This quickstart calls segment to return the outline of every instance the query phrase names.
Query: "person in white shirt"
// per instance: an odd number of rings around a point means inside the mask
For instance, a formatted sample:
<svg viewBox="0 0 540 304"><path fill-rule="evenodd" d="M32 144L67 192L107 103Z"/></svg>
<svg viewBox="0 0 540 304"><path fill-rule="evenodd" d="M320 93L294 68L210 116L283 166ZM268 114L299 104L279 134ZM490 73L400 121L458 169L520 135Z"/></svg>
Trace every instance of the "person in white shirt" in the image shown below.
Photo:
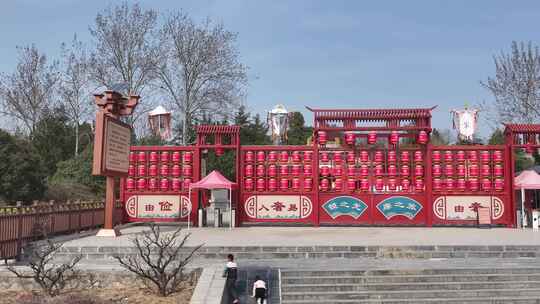
<svg viewBox="0 0 540 304"><path fill-rule="evenodd" d="M225 288L227 293L228 293L229 299L233 299L233 304L239 303L238 295L236 290L236 286L235 286L237 278L238 268L237 264L234 261L234 257L231 253L227 256L228 260L222 276L226 278Z"/></svg>
<svg viewBox="0 0 540 304"><path fill-rule="evenodd" d="M266 284L259 276L255 276L255 281L253 285L253 290L252 297L256 298L256 303L259 304L267 304L266 298L267 296L267 291Z"/></svg>

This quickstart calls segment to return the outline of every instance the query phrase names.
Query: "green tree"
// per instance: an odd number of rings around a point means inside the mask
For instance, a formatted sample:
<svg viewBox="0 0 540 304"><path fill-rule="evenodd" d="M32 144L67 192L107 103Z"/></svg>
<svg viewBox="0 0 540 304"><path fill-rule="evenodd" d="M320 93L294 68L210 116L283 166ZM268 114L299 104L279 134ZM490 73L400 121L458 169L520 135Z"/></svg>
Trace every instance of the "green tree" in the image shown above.
<svg viewBox="0 0 540 304"><path fill-rule="evenodd" d="M445 130L439 131L438 129L434 128L432 131L430 140L433 145L449 145L450 143L450 132L449 130Z"/></svg>
<svg viewBox="0 0 540 304"><path fill-rule="evenodd" d="M45 173L43 169L38 155L27 140L18 138L0 129L0 199L7 202L26 201L26 202L37 199L41 199L46 187L45 184Z"/></svg>
<svg viewBox="0 0 540 304"><path fill-rule="evenodd" d="M271 140L267 133L268 133L268 127L261 119L259 114L256 114L253 119L250 123L248 127L248 134L247 136L248 142L242 144L263 145L267 145L271 144Z"/></svg>
<svg viewBox="0 0 540 304"><path fill-rule="evenodd" d="M308 139L312 134L312 127L306 127L304 118L301 112L292 112L289 123L289 129L287 133L288 137L287 143L290 145L306 145Z"/></svg>
<svg viewBox="0 0 540 304"><path fill-rule="evenodd" d="M239 126L240 128L240 141L244 144L250 141L249 136L250 138L250 129L249 131L250 123L250 113L246 112L245 106L241 105L235 114L234 119L234 124Z"/></svg>
<svg viewBox="0 0 540 304"><path fill-rule="evenodd" d="M501 145L505 144L505 140L504 133L501 129L498 128L494 130L494 131L491 135L488 141L488 144L491 145Z"/></svg>

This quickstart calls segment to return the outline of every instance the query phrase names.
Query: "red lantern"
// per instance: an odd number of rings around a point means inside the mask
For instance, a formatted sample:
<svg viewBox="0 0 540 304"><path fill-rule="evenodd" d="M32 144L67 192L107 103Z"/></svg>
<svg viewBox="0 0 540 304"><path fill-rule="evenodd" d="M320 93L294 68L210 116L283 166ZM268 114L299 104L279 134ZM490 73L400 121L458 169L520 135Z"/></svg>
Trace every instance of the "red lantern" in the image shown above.
<svg viewBox="0 0 540 304"><path fill-rule="evenodd" d="M152 176L157 176L158 174L158 170L157 165L154 164L149 166L149 175Z"/></svg>
<svg viewBox="0 0 540 304"><path fill-rule="evenodd" d="M289 169L288 165L280 165L280 175L288 175L289 173Z"/></svg>
<svg viewBox="0 0 540 304"><path fill-rule="evenodd" d="M401 162L409 162L410 158L409 155L409 151L402 151L401 154Z"/></svg>
<svg viewBox="0 0 540 304"><path fill-rule="evenodd" d="M190 152L185 152L183 155L183 162L186 163L191 163L193 159L193 154Z"/></svg>
<svg viewBox="0 0 540 304"><path fill-rule="evenodd" d="M277 166L272 164L268 168L268 175L272 177L276 177L277 175Z"/></svg>
<svg viewBox="0 0 540 304"><path fill-rule="evenodd" d="M127 178L126 182L126 186L127 190L133 190L135 187L135 182L133 178Z"/></svg>
<svg viewBox="0 0 540 304"><path fill-rule="evenodd" d="M348 163L352 163L351 164L355 162L355 155L353 151L348 151L347 154L346 158Z"/></svg>
<svg viewBox="0 0 540 304"><path fill-rule="evenodd" d="M465 165L461 164L460 163L457 167L457 174L459 177L463 177L467 174L466 173Z"/></svg>
<svg viewBox="0 0 540 304"><path fill-rule="evenodd" d="M256 171L257 176L262 177L264 177L265 173L265 166L263 165L258 165Z"/></svg>
<svg viewBox="0 0 540 304"><path fill-rule="evenodd" d="M457 187L459 191L464 191L466 188L466 183L465 179L461 178L460 177L457 181Z"/></svg>
<svg viewBox="0 0 540 304"><path fill-rule="evenodd" d="M342 154L339 152L335 152L333 156L335 162L337 163L341 163L342 161Z"/></svg>
<svg viewBox="0 0 540 304"><path fill-rule="evenodd" d="M360 189L363 191L368 191L369 189L369 180L367 179L361 179L360 182Z"/></svg>
<svg viewBox="0 0 540 304"><path fill-rule="evenodd" d="M287 163L289 159L289 156L287 151L283 151L281 152L280 153L280 162Z"/></svg>
<svg viewBox="0 0 540 304"><path fill-rule="evenodd" d="M399 142L399 133L396 131L392 131L390 135L390 136L389 140L390 144L395 145Z"/></svg>
<svg viewBox="0 0 540 304"><path fill-rule="evenodd" d="M494 182L494 187L496 191L502 191L504 188L504 183L503 179L499 178L496 178Z"/></svg>
<svg viewBox="0 0 540 304"><path fill-rule="evenodd" d="M146 176L146 166L143 164L142 164L138 166L138 176Z"/></svg>
<svg viewBox="0 0 540 304"><path fill-rule="evenodd" d="M277 160L277 152L275 151L270 151L268 157L269 162L276 162Z"/></svg>
<svg viewBox="0 0 540 304"><path fill-rule="evenodd" d="M343 187L343 180L342 182L341 178L336 178L334 184L334 190L339 191L341 191Z"/></svg>
<svg viewBox="0 0 540 304"><path fill-rule="evenodd" d="M503 160L503 154L501 150L495 150L493 153L493 158L495 162L502 162Z"/></svg>
<svg viewBox="0 0 540 304"><path fill-rule="evenodd" d="M397 182L395 178L392 178L388 179L388 189L392 191L396 190L397 186Z"/></svg>
<svg viewBox="0 0 540 304"><path fill-rule="evenodd" d="M321 145L325 145L327 141L327 133L324 131L318 131L318 136L319 142Z"/></svg>
<svg viewBox="0 0 540 304"><path fill-rule="evenodd" d="M435 164L434 166L433 164L432 171L432 175L435 177L440 177L442 174L441 166L437 164Z"/></svg>
<svg viewBox="0 0 540 304"><path fill-rule="evenodd" d="M480 155L481 162L485 163L489 162L490 158L489 160L489 151L482 151L481 150Z"/></svg>
<svg viewBox="0 0 540 304"><path fill-rule="evenodd" d="M472 191L477 191L479 187L479 183L477 178L473 178L469 179L469 189Z"/></svg>
<svg viewBox="0 0 540 304"><path fill-rule="evenodd" d="M244 169L245 169L245 176L249 177L253 176L253 170L254 172L253 165L247 164L249 165L246 165Z"/></svg>
<svg viewBox="0 0 540 304"><path fill-rule="evenodd" d="M183 189L184 189L188 190L191 183L191 179L189 178L185 178L183 182Z"/></svg>
<svg viewBox="0 0 540 304"><path fill-rule="evenodd" d="M257 156L256 158L257 162L264 162L265 160L265 152L263 151L259 151L257 152Z"/></svg>
<svg viewBox="0 0 540 304"><path fill-rule="evenodd" d="M445 175L448 176L453 176L453 165L451 164L446 164L445 167Z"/></svg>
<svg viewBox="0 0 540 304"><path fill-rule="evenodd" d="M419 177L422 176L423 176L423 166L421 165L416 165L414 171L415 176Z"/></svg>
<svg viewBox="0 0 540 304"><path fill-rule="evenodd" d="M353 179L349 178L347 181L347 189L351 191L354 191L356 188L356 184L355 179Z"/></svg>
<svg viewBox="0 0 540 304"><path fill-rule="evenodd" d="M445 182L446 186L446 188L449 192L450 191L454 190L454 180L451 178L447 178Z"/></svg>
<svg viewBox="0 0 540 304"><path fill-rule="evenodd" d="M215 152L216 156L218 156L218 157L223 155L224 153L224 149L221 147L216 147Z"/></svg>
<svg viewBox="0 0 540 304"><path fill-rule="evenodd" d="M410 175L410 170L409 166L405 164L401 166L401 175L405 177Z"/></svg>
<svg viewBox="0 0 540 304"><path fill-rule="evenodd" d="M265 189L265 180L262 178L258 178L260 179L257 179L256 185L257 191L264 191Z"/></svg>
<svg viewBox="0 0 540 304"><path fill-rule="evenodd" d="M146 179L142 178L140 178L137 182L137 186L138 190L145 190L146 188Z"/></svg>
<svg viewBox="0 0 540 304"><path fill-rule="evenodd" d="M183 168L183 175L186 176L192 176L192 166L190 165L184 165Z"/></svg>
<svg viewBox="0 0 540 304"><path fill-rule="evenodd" d="M172 153L172 161L175 163L179 163L181 159L181 157L180 152L176 151Z"/></svg>
<svg viewBox="0 0 540 304"><path fill-rule="evenodd" d="M292 175L295 176L299 176L301 171L301 167L298 165L292 165Z"/></svg>
<svg viewBox="0 0 540 304"><path fill-rule="evenodd" d="M381 151L376 151L374 157L374 162L381 163L379 162L383 162L383 152Z"/></svg>
<svg viewBox="0 0 540 304"><path fill-rule="evenodd" d="M301 162L301 158L300 153L299 151L293 151L292 154L292 161L296 163L297 163Z"/></svg>
<svg viewBox="0 0 540 304"><path fill-rule="evenodd" d="M158 185L158 182L156 178L150 178L148 182L148 186L149 190L153 190L157 189Z"/></svg>
<svg viewBox="0 0 540 304"><path fill-rule="evenodd" d="M163 151L160 158L162 163L167 163L169 160L169 152L167 151Z"/></svg>
<svg viewBox="0 0 540 304"><path fill-rule="evenodd" d="M134 165L129 165L128 170L128 175L130 176L134 176L136 174L136 170Z"/></svg>
<svg viewBox="0 0 540 304"><path fill-rule="evenodd" d="M268 187L270 191L276 191L277 189L277 180L274 178L270 178L268 183Z"/></svg>
<svg viewBox="0 0 540 304"><path fill-rule="evenodd" d="M146 160L146 153L142 151L138 153L138 162L145 162Z"/></svg>
<svg viewBox="0 0 540 304"><path fill-rule="evenodd" d="M179 178L173 178L172 181L172 189L173 191L177 191L177 192L181 190L181 182Z"/></svg>
<svg viewBox="0 0 540 304"><path fill-rule="evenodd" d="M247 151L245 154L245 161L248 162L253 162L254 158L254 153L251 151Z"/></svg>
<svg viewBox="0 0 540 304"><path fill-rule="evenodd" d="M375 182L375 189L378 191L382 191L384 187L384 182L382 178L377 178Z"/></svg>
<svg viewBox="0 0 540 304"><path fill-rule="evenodd" d="M382 165L376 165L374 169L374 173L376 176L380 176L383 175L383 169Z"/></svg>
<svg viewBox="0 0 540 304"><path fill-rule="evenodd" d="M525 152L529 154L530 154L534 153L534 149L533 146L529 145L527 145L525 149Z"/></svg>
<svg viewBox="0 0 540 304"><path fill-rule="evenodd" d="M369 155L368 151L361 151L360 154L360 161L365 163L369 161ZM353 158L351 162L354 162L354 152L353 155L352 153L353 157Z"/></svg>
<svg viewBox="0 0 540 304"><path fill-rule="evenodd" d="M440 162L441 160L441 152L437 150L438 151L433 151L432 154L432 158L433 162Z"/></svg>
<svg viewBox="0 0 540 304"><path fill-rule="evenodd" d="M351 132L346 132L345 135L345 142L349 145L353 145L355 141L355 134Z"/></svg>
<svg viewBox="0 0 540 304"><path fill-rule="evenodd" d="M340 165L335 165L333 169L333 175L336 176L341 176L343 171L342 166Z"/></svg>
<svg viewBox="0 0 540 304"><path fill-rule="evenodd" d="M307 191L311 191L312 187L312 180L311 178L308 178L304 179L304 190Z"/></svg>
<svg viewBox="0 0 540 304"><path fill-rule="evenodd" d="M368 136L367 140L368 144L375 144L377 139L377 134L374 132L370 132L368 135Z"/></svg>
<svg viewBox="0 0 540 304"><path fill-rule="evenodd" d="M402 191L409 191L410 187L410 180L408 179L402 179L401 182Z"/></svg>
<svg viewBox="0 0 540 304"><path fill-rule="evenodd" d="M168 167L168 165L164 164L160 167L160 175L163 176L167 176L169 172Z"/></svg>
<svg viewBox="0 0 540 304"><path fill-rule="evenodd" d="M478 160L478 156L477 151L468 151L468 160L472 162L476 162Z"/></svg>
<svg viewBox="0 0 540 304"><path fill-rule="evenodd" d="M423 156L422 151L415 151L414 154L414 161L417 162L423 162Z"/></svg>
<svg viewBox="0 0 540 304"><path fill-rule="evenodd" d="M311 162L312 160L312 151L304 151L304 162Z"/></svg>
<svg viewBox="0 0 540 304"><path fill-rule="evenodd" d="M329 157L328 152L321 152L321 156L320 154L321 158L320 157L321 161L322 162L327 162L329 161Z"/></svg>
<svg viewBox="0 0 540 304"><path fill-rule="evenodd" d="M491 190L491 183L490 179L486 178L485 178L483 179L482 180L482 188L484 191L488 191Z"/></svg>
<svg viewBox="0 0 540 304"><path fill-rule="evenodd" d="M304 175L309 176L312 174L312 166L310 165L305 165L304 168Z"/></svg>
<svg viewBox="0 0 540 304"><path fill-rule="evenodd" d="M298 178L293 178L292 181L292 187L293 191L297 191L300 190L300 179Z"/></svg>
<svg viewBox="0 0 540 304"><path fill-rule="evenodd" d="M424 185L424 183L422 179L418 178L416 179L415 180L415 190L418 191L423 191Z"/></svg>
<svg viewBox="0 0 540 304"><path fill-rule="evenodd" d="M458 162L464 162L465 160L465 152L461 150L456 152L456 157Z"/></svg>
<svg viewBox="0 0 540 304"><path fill-rule="evenodd" d="M160 190L163 191L167 191L169 187L169 180L167 178L163 178L162 180L161 178L160 186Z"/></svg>
<svg viewBox="0 0 540 304"><path fill-rule="evenodd" d="M253 180L250 178L249 178L245 179L245 181L244 186L247 191L252 191L253 189Z"/></svg>
<svg viewBox="0 0 540 304"><path fill-rule="evenodd" d="M396 176L397 174L397 167L394 165L392 164L388 166L388 175L392 176Z"/></svg>
<svg viewBox="0 0 540 304"><path fill-rule="evenodd" d="M437 191L440 191L442 187L442 182L440 178L434 178L433 181L433 189Z"/></svg>
<svg viewBox="0 0 540 304"><path fill-rule="evenodd" d="M452 162L453 158L453 154L452 151L445 151L444 156L445 161L448 162Z"/></svg>
<svg viewBox="0 0 540 304"><path fill-rule="evenodd" d="M426 144L428 141L428 135L426 131L420 131L418 135L418 143L421 144Z"/></svg>
<svg viewBox="0 0 540 304"><path fill-rule="evenodd" d="M329 183L328 179L324 178L323 178L320 183L320 187L321 191L328 191L329 187Z"/></svg>
<svg viewBox="0 0 540 304"><path fill-rule="evenodd" d="M173 165L172 170L172 176L177 177L181 175L181 169L179 165Z"/></svg>
<svg viewBox="0 0 540 304"><path fill-rule="evenodd" d="M347 169L347 175L350 177L352 177L356 175L356 167L352 166L349 166Z"/></svg>
<svg viewBox="0 0 540 304"><path fill-rule="evenodd" d="M129 157L129 162L132 163L136 162L136 156L135 152L130 152Z"/></svg>
<svg viewBox="0 0 540 304"><path fill-rule="evenodd" d="M330 170L328 166L322 166L320 169L321 175L324 176L329 176L330 174Z"/></svg>
<svg viewBox="0 0 540 304"><path fill-rule="evenodd" d="M158 156L157 152L153 151L151 153L150 151L149 157L149 161L152 163L154 163L158 161Z"/></svg>
<svg viewBox="0 0 540 304"><path fill-rule="evenodd" d="M503 176L503 169L502 165L498 164L497 163L494 167L494 175L497 176Z"/></svg>
<svg viewBox="0 0 540 304"><path fill-rule="evenodd" d="M474 164L473 164L469 166L469 174L470 176L474 176L474 177L478 176L479 170L478 165Z"/></svg>
<svg viewBox="0 0 540 304"><path fill-rule="evenodd" d="M367 165L361 165L360 168L360 176L367 177L365 176L369 176L369 170Z"/></svg>
<svg viewBox="0 0 540 304"><path fill-rule="evenodd" d="M388 151L388 155L387 156L388 162L393 163L395 163L397 160L396 152L392 150L390 151Z"/></svg>
<svg viewBox="0 0 540 304"><path fill-rule="evenodd" d="M487 164L483 164L481 167L481 176L490 176L491 170L490 166Z"/></svg>

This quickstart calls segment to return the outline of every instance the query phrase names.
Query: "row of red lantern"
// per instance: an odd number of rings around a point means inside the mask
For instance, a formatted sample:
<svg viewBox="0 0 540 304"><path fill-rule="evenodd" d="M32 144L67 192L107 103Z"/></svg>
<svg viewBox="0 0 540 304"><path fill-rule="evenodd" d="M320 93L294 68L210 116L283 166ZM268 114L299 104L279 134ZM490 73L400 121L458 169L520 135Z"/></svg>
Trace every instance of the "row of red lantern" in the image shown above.
<svg viewBox="0 0 540 304"><path fill-rule="evenodd" d="M480 181L476 178L471 178L466 181L466 180L462 178L456 180L449 178L443 180L438 178L433 178L433 190L438 191L446 190L447 191L463 191L467 190L474 191L478 191L480 187L484 191L489 191L493 189L497 191L502 191L504 188L504 180L501 178L496 178L493 182L489 179L485 178Z"/></svg>
<svg viewBox="0 0 540 304"><path fill-rule="evenodd" d="M457 176L464 177L468 167L469 173L468 175L473 177L480 176L491 176L491 166L487 164L482 164L480 167L476 164L472 164L466 167L464 164L459 164L455 167ZM493 175L499 177L504 176L504 170L502 164L497 164L493 166ZM434 177L439 177L443 175L442 165L437 164L433 165L432 173ZM444 165L444 176L454 176L454 166L450 164Z"/></svg>
<svg viewBox="0 0 540 304"><path fill-rule="evenodd" d="M311 191L313 184L313 182L311 178L304 179L303 181L299 178L294 178L290 179L284 178L279 179L279 191L299 191L303 189L305 191ZM263 178L259 178L255 181L251 178L246 178L244 182L244 191L253 191L255 186L257 191L263 192L268 190L269 191L278 191L278 179L274 178L269 178L268 182Z"/></svg>
<svg viewBox="0 0 540 304"><path fill-rule="evenodd" d="M320 190L323 191L331 191L329 190L341 191L345 189L351 191L357 190L366 191L370 191L370 181L366 177L357 181L351 178L344 180L337 178L332 184L328 178L323 178L320 182ZM412 189L411 181L408 179L401 179L401 183L395 178L388 178L385 184L385 179L381 178L376 178L374 182L374 187L375 191L384 191L386 185L386 190L393 191L398 190L398 186L403 191L408 191L412 190L421 191L424 189L424 183L423 179L419 178L414 179L414 189Z"/></svg>
<svg viewBox="0 0 540 304"><path fill-rule="evenodd" d="M182 187L186 192L188 190L191 183L191 179L187 178L182 181L178 178L173 178L170 180L167 178L163 178L159 180L156 178L151 178L147 179L143 178L136 180L132 178L126 178L126 189L129 191L137 190L142 191L154 191L158 190L163 191L170 191L168 190L177 191L181 191Z"/></svg>
<svg viewBox="0 0 540 304"><path fill-rule="evenodd" d="M363 176L370 176L370 171L368 165L362 165L359 167L349 166L344 171L341 165L336 165L331 168L327 166L321 166L320 171L321 176L341 176L346 171L348 176L354 176L358 175ZM386 175L393 176L398 176L398 168L395 164L391 164L387 166ZM380 164L373 167L372 174L376 176L381 176L385 175L384 166ZM424 175L424 169L422 165L417 164L414 168L414 175L419 177ZM410 176L410 167L407 165L401 165L399 175L404 176Z"/></svg>
<svg viewBox="0 0 540 304"><path fill-rule="evenodd" d="M244 167L244 175L247 177L251 177L255 176L263 177L267 175L271 177L276 177L278 174L278 167L279 169L279 175L288 175L299 176L303 172L304 175L310 175L313 173L311 165L306 165L302 166L296 164L291 166L287 165L269 165L267 172L265 166L261 164L256 166L248 164Z"/></svg>
<svg viewBox="0 0 540 304"><path fill-rule="evenodd" d="M163 163L168 163L170 159L174 163L178 163L182 160L183 163L192 163L193 159L193 155L192 152L186 152L182 153L178 151L175 151L171 153L168 151L162 151L159 155L157 151L152 151L148 153L144 151L139 151L138 153L134 152L130 152L129 159L130 163L135 163L137 162L142 163L146 162L148 154L148 161L151 163L155 163L159 161Z"/></svg>
<svg viewBox="0 0 540 304"><path fill-rule="evenodd" d="M473 150L465 152L461 150L454 153L453 151L444 151L444 152L436 150L432 152L432 160L437 163L442 161L443 157L445 162L451 162L455 159L459 162L463 162L466 160L473 162L477 162L480 158L480 162L484 163L488 163L491 159L489 151L485 150L479 151L480 157L478 159L478 151ZM497 163L503 162L503 151L499 150L495 150L492 154L492 160Z"/></svg>
<svg viewBox="0 0 540 304"><path fill-rule="evenodd" d="M355 142L358 135L352 132L345 132L345 142L349 145L353 145ZM428 135L426 131L420 131L417 138L417 142L420 144L426 144L429 139ZM318 142L322 145L326 145L328 139L326 131L318 131ZM389 137L389 143L394 145L398 144L399 140L399 134L397 131L393 131ZM367 135L367 144L375 144L377 141L377 136L378 136L376 132L369 132Z"/></svg>
<svg viewBox="0 0 540 304"><path fill-rule="evenodd" d="M181 175L186 176L192 176L193 170L191 165L183 165L182 168L178 165L173 165L172 167L166 164L162 164L159 168L159 173L158 170L158 166L154 164L150 165L147 173L147 168L145 164L141 164L136 167L133 165L129 165L128 172L128 176L159 176L157 175L166 176L171 175L175 177L180 177Z"/></svg>
<svg viewBox="0 0 540 304"><path fill-rule="evenodd" d="M293 163L297 163L301 162L303 157L304 162L311 162L313 153L312 151L294 151L290 154L286 151L282 151L278 153L277 151L272 151L268 152L268 155L263 151L258 151L256 154L252 151L246 151L244 159L247 162L255 162L255 154L256 156L256 162L265 162L268 156L268 162L281 162L288 163L290 158Z"/></svg>
<svg viewBox="0 0 540 304"><path fill-rule="evenodd" d="M336 152L332 154L328 152L324 151L320 153L320 162L328 162L332 160L337 163L343 162L343 156L341 152ZM384 151L375 151L373 157L373 162L380 163L384 162ZM360 151L358 154L358 160L363 163L369 162L370 159L368 151ZM354 151L348 151L345 155L345 161L348 163L356 163L356 155ZM397 162L397 151L390 150L387 154L387 162L392 163ZM409 162L410 160L411 151L402 151L400 157L400 162ZM424 160L422 151L415 151L413 154L413 158L414 162L423 162Z"/></svg>

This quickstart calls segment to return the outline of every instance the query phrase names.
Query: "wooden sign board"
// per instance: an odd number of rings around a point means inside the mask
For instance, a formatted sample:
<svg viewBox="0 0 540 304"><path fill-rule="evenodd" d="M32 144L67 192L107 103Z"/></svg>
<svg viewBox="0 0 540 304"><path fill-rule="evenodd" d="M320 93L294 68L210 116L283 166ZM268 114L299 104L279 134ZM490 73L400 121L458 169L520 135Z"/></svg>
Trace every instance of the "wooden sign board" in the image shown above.
<svg viewBox="0 0 540 304"><path fill-rule="evenodd" d="M490 208L484 208L480 207L477 209L478 217L478 225L481 227L490 227L491 225L491 219Z"/></svg>
<svg viewBox="0 0 540 304"><path fill-rule="evenodd" d="M131 127L123 122L106 115L102 112L99 112L96 117L96 130L94 143L93 166L92 175L115 176L127 176L129 167L129 157L131 141Z"/></svg>

